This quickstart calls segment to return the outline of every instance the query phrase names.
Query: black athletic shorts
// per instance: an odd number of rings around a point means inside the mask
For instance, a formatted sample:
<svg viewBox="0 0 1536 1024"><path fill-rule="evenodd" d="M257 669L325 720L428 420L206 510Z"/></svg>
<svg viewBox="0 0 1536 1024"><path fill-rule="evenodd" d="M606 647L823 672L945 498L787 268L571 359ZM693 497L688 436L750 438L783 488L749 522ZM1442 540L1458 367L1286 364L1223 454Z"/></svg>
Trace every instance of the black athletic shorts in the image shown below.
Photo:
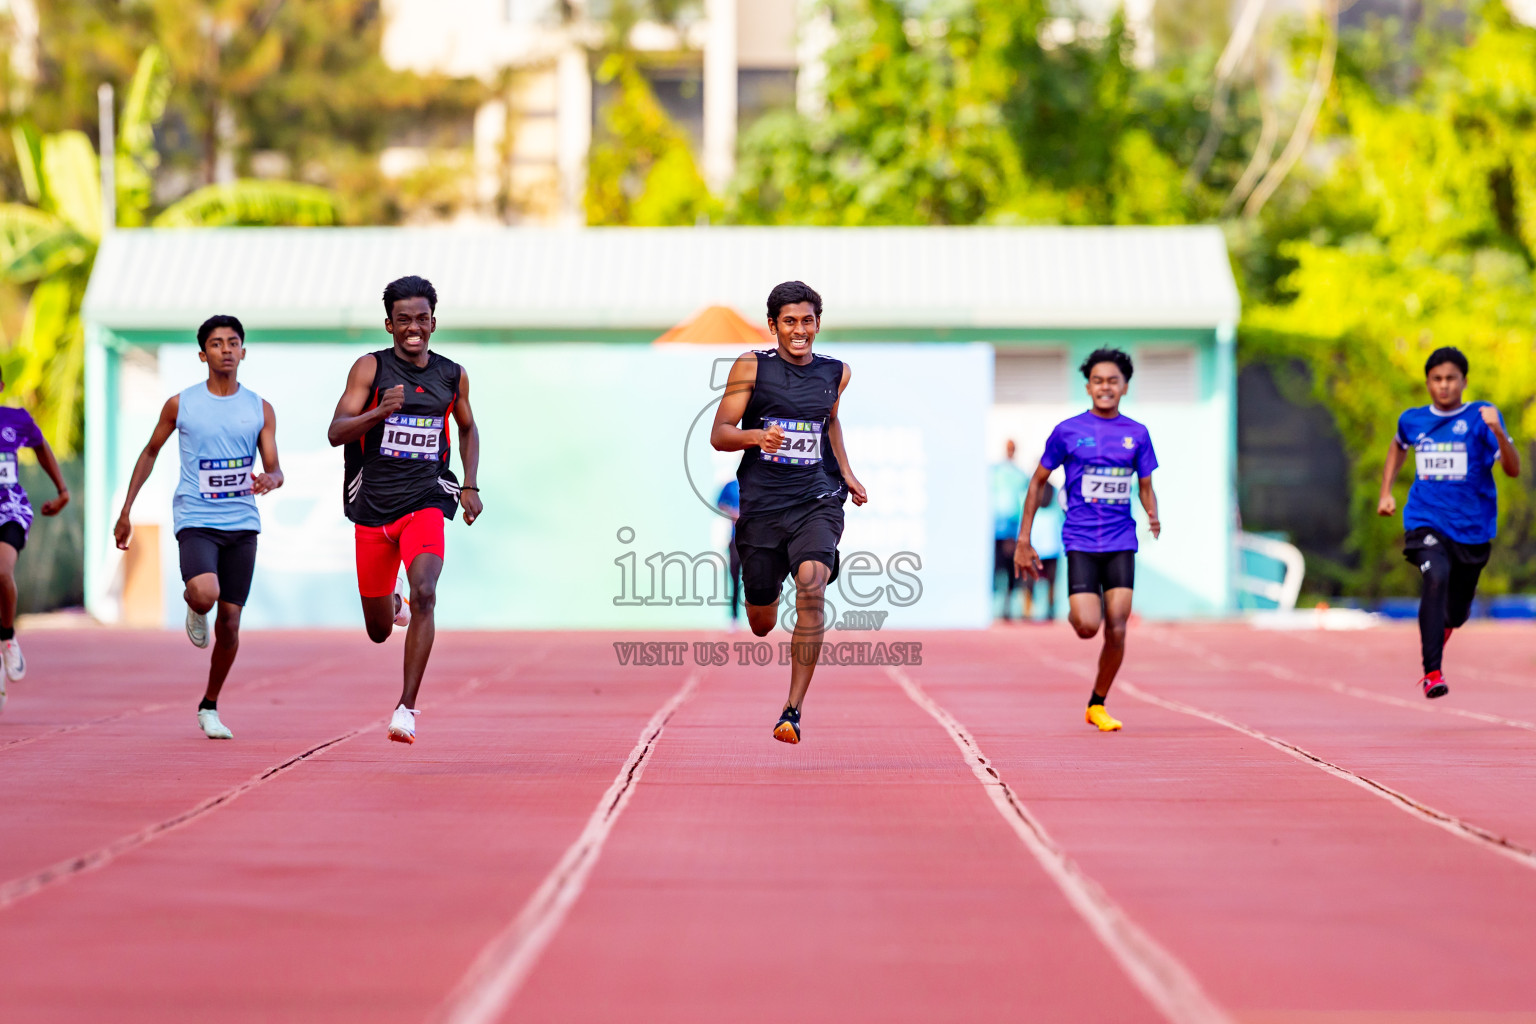
<svg viewBox="0 0 1536 1024"><path fill-rule="evenodd" d="M839 558L837 548L844 526L844 512L841 497L828 496L788 508L739 518L736 527L736 546L741 560L743 588L747 604L760 606L775 605L779 602L784 580L805 561L818 561L832 569L831 579L837 579Z"/></svg>
<svg viewBox="0 0 1536 1024"><path fill-rule="evenodd" d="M1101 594L1109 589L1134 587L1135 564L1135 552L1128 550L1097 553L1068 550L1066 554L1068 569L1068 594L1088 593Z"/></svg>
<svg viewBox="0 0 1536 1024"><path fill-rule="evenodd" d="M11 545L18 553L25 548L28 533L21 523L14 521L8 521L0 525L0 542Z"/></svg>
<svg viewBox="0 0 1536 1024"><path fill-rule="evenodd" d="M216 572L220 589L219 601L243 607L249 596L257 552L258 530L228 531L210 528L186 527L176 535L179 548L181 574L184 582L198 575Z"/></svg>
<svg viewBox="0 0 1536 1024"><path fill-rule="evenodd" d="M1452 563L1480 570L1487 565L1491 552L1491 543L1469 544L1456 541L1446 536L1444 532L1427 527L1421 527L1405 532L1404 551L1405 560L1417 567L1424 561L1426 550L1437 546L1446 552ZM0 532L0 540L5 540L4 534Z"/></svg>

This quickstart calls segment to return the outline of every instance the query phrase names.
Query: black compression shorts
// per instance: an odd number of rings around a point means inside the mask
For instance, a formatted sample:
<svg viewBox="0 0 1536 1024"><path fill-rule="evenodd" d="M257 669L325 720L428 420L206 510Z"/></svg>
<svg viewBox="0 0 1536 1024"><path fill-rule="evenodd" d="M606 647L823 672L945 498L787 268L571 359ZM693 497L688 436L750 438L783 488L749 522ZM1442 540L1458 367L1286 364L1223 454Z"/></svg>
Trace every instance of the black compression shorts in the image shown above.
<svg viewBox="0 0 1536 1024"><path fill-rule="evenodd" d="M818 561L832 569L831 579L836 579L839 561L837 548L844 526L844 509L840 498L828 496L785 509L741 517L736 524L736 547L741 560L743 588L747 604L758 606L777 605L784 580L805 561Z"/></svg>
<svg viewBox="0 0 1536 1024"><path fill-rule="evenodd" d="M185 582L198 575L216 572L220 590L219 601L243 607L248 598L253 576L259 532L252 530L230 531L209 528L186 527L177 534L182 578Z"/></svg>
<svg viewBox="0 0 1536 1024"><path fill-rule="evenodd" d="M1128 550L1101 553L1074 551L1067 552L1069 594L1087 593L1100 594L1108 590L1119 588L1134 588L1135 552Z"/></svg>
<svg viewBox="0 0 1536 1024"><path fill-rule="evenodd" d="M18 553L24 549L27 539L27 529L20 523L13 520L0 524L0 542L6 543L13 547Z"/></svg>

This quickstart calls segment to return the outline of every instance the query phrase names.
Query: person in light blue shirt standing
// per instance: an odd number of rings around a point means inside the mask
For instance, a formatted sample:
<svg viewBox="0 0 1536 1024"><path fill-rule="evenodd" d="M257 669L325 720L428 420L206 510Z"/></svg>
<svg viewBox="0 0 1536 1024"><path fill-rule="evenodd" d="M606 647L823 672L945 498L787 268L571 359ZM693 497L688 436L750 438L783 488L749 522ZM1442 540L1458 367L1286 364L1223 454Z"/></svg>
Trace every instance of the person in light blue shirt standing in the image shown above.
<svg viewBox="0 0 1536 1024"><path fill-rule="evenodd" d="M200 649L209 645L208 613L218 606L208 681L198 712L199 726L209 739L233 739L232 733L220 720L216 701L238 651L240 617L251 588L261 521L254 497L279 488L283 482L275 439L276 419L272 406L237 381L238 368L245 355L243 326L235 316L219 315L207 319L198 329L199 359L208 365L208 378L167 400L151 437L134 466L114 535L118 549L127 550L131 538L131 506L153 469L159 451L174 431L179 435L180 475L171 506L188 609L186 627L189 639ZM265 472L256 472L254 462L259 451Z"/></svg>
<svg viewBox="0 0 1536 1024"><path fill-rule="evenodd" d="M1433 403L1404 411L1386 457L1377 513L1391 517L1397 510L1391 487L1409 451L1414 451L1416 475L1404 510L1405 558L1421 572L1420 634L1424 675L1419 684L1426 698L1437 698L1449 692L1442 671L1443 650L1453 631L1468 620L1480 573L1488 560L1497 528L1497 495L1492 468L1499 464L1510 478L1520 475L1520 458L1496 407L1484 401L1463 402L1469 362L1457 348L1443 347L1434 351L1425 364L1426 386Z"/></svg>
<svg viewBox="0 0 1536 1024"><path fill-rule="evenodd" d="M997 573L1002 573L1005 581L1001 617L1005 621L1010 621L1013 595L1019 581L1013 570L1013 558L1020 525L1022 505L1029 477L1015 462L1016 443L1010 438L1005 445L1005 459L991 466L991 487L994 522L994 588Z"/></svg>

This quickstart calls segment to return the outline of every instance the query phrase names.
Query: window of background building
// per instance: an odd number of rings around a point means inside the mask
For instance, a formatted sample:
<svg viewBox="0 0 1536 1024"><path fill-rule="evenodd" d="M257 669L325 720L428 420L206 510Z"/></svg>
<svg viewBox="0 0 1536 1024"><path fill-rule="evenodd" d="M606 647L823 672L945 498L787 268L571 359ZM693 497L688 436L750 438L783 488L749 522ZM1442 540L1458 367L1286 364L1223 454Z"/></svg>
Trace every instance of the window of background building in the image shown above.
<svg viewBox="0 0 1536 1024"><path fill-rule="evenodd" d="M1066 349L1006 348L996 346L994 370L994 404L1018 404L1059 403L1069 398L1068 387L1069 360Z"/></svg>

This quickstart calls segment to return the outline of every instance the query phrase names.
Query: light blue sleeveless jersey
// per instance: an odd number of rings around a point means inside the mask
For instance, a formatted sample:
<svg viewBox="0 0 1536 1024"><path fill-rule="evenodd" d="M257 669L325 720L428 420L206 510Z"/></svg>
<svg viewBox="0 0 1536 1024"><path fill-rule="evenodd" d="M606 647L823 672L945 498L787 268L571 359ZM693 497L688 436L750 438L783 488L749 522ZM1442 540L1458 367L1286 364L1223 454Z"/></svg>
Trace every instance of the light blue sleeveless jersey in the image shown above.
<svg viewBox="0 0 1536 1024"><path fill-rule="evenodd" d="M259 396L242 385L233 396L221 397L213 395L204 381L180 392L177 422L181 465L180 477L173 499L173 520L175 533L191 526L229 531L260 530L261 524L252 489L259 435L264 425L263 403Z"/></svg>

